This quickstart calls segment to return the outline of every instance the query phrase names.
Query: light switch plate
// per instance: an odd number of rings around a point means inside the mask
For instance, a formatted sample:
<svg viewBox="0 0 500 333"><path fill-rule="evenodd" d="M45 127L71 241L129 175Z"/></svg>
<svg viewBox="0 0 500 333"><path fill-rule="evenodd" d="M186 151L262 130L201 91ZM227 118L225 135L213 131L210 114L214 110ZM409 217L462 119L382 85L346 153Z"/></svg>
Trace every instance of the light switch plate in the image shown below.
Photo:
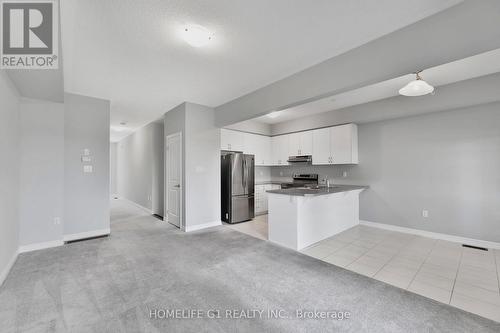
<svg viewBox="0 0 500 333"><path fill-rule="evenodd" d="M84 165L83 168L83 172L86 173L92 173L93 171L93 166L91 165Z"/></svg>
<svg viewBox="0 0 500 333"><path fill-rule="evenodd" d="M85 155L81 157L82 162L90 162L92 161L92 157L90 156L85 156Z"/></svg>
<svg viewBox="0 0 500 333"><path fill-rule="evenodd" d="M83 150L83 155L88 156L90 155L90 149L86 148Z"/></svg>

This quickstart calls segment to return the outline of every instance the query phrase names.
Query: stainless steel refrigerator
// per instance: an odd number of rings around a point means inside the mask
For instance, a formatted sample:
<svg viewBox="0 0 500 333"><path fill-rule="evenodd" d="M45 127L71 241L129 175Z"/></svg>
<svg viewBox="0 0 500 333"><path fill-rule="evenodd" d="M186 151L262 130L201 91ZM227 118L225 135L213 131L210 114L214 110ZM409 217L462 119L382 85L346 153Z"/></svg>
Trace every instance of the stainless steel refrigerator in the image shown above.
<svg viewBox="0 0 500 333"><path fill-rule="evenodd" d="M222 153L221 158L221 217L224 222L231 223L236 223L254 219L254 155L250 155L241 153Z"/></svg>

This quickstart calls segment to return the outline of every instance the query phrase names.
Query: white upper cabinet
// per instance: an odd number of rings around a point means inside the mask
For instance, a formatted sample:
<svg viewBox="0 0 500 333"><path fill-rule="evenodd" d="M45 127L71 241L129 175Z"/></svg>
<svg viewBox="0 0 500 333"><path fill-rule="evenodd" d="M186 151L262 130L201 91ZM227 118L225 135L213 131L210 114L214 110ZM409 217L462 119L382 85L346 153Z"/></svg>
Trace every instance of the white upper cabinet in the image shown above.
<svg viewBox="0 0 500 333"><path fill-rule="evenodd" d="M347 124L333 127L315 130L313 132L313 155L312 153L313 164L358 164L358 149L357 126L354 124Z"/></svg>
<svg viewBox="0 0 500 333"><path fill-rule="evenodd" d="M313 148L313 138L312 131L306 131L304 132L295 133L288 135L289 139L288 148L288 156L296 156L311 155Z"/></svg>
<svg viewBox="0 0 500 333"><path fill-rule="evenodd" d="M323 128L312 131L313 141L312 164L331 164L330 138L330 128Z"/></svg>
<svg viewBox="0 0 500 333"><path fill-rule="evenodd" d="M221 150L238 151L255 155L255 165L262 166L288 165L287 159L291 156L297 156L312 155L312 164L319 165L348 164L358 164L358 142L357 125L353 124L344 125L271 137L263 135L254 134L225 129L221 129Z"/></svg>
<svg viewBox="0 0 500 333"><path fill-rule="evenodd" d="M357 125L353 124L346 124L348 125L336 126L331 128L331 149L333 164L358 164L358 146Z"/></svg>
<svg viewBox="0 0 500 333"><path fill-rule="evenodd" d="M312 131L306 131L300 133L300 154L298 155L312 155L313 148L313 144Z"/></svg>
<svg viewBox="0 0 500 333"><path fill-rule="evenodd" d="M244 151L244 133L242 132L225 129L221 129L221 150L238 151Z"/></svg>
<svg viewBox="0 0 500 333"><path fill-rule="evenodd" d="M287 161L289 156L289 135L282 135L276 136L271 138L271 144L272 148L271 150L271 154L272 160L271 158L272 165L288 165Z"/></svg>
<svg viewBox="0 0 500 333"><path fill-rule="evenodd" d="M255 155L255 165L260 166L271 165L271 138L267 136L255 134L248 133L244 133L244 153L251 154Z"/></svg>

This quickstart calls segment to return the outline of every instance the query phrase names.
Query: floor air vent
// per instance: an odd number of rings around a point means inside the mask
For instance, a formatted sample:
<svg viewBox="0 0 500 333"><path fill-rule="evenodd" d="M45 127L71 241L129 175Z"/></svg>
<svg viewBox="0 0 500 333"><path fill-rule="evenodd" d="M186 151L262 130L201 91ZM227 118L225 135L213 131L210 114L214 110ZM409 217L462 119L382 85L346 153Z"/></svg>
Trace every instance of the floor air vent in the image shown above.
<svg viewBox="0 0 500 333"><path fill-rule="evenodd" d="M488 249L483 247L474 246L465 244L462 244L463 248L464 247L475 249L484 251L488 251Z"/></svg>
<svg viewBox="0 0 500 333"><path fill-rule="evenodd" d="M98 239L101 238L105 238L109 236L109 234L105 235L103 235L91 237L79 239L69 241L65 241L65 244L69 244L79 242L90 240Z"/></svg>

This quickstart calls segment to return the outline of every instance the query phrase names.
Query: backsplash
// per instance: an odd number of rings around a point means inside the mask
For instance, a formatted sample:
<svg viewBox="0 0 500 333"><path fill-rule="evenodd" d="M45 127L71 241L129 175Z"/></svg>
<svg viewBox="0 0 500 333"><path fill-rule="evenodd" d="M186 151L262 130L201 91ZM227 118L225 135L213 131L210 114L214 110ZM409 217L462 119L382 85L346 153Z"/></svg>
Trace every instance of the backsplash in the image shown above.
<svg viewBox="0 0 500 333"><path fill-rule="evenodd" d="M271 167L267 166L256 166L255 169L255 180L256 182L269 181L271 180Z"/></svg>
<svg viewBox="0 0 500 333"><path fill-rule="evenodd" d="M319 176L319 181L322 185L326 176L330 181L330 183L345 184L351 184L355 185L356 183L350 175L352 170L358 166L354 165L340 165L336 166L326 165L302 165L304 166L292 165L294 166L271 167L271 180L287 182L292 180L293 174L306 173L317 173ZM346 177L344 177L344 172L346 172Z"/></svg>

